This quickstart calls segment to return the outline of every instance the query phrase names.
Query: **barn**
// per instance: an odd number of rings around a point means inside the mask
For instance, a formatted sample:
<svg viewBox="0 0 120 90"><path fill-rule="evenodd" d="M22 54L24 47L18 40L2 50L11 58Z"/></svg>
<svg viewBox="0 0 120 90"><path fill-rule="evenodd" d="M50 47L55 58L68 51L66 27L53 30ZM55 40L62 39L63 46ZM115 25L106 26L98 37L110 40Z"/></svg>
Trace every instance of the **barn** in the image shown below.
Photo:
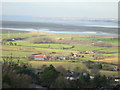
<svg viewBox="0 0 120 90"><path fill-rule="evenodd" d="M47 60L47 57L44 55L45 56L35 55L34 58L34 60Z"/></svg>

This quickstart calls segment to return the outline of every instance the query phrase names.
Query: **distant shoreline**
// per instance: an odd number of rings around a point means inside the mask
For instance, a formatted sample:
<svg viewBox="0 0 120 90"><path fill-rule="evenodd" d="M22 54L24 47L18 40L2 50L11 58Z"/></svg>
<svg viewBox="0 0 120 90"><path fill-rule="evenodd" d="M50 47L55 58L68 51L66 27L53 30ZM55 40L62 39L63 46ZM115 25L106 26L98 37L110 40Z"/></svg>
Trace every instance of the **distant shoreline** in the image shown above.
<svg viewBox="0 0 120 90"><path fill-rule="evenodd" d="M17 32L17 31L20 32L39 32L48 33L61 34L73 34L77 35L75 34L82 35L92 35L105 36L120 36L120 35L112 33L108 33L100 31L96 30L98 31L85 31L87 30L83 31L84 30L80 31L74 31L76 30L72 31L68 31L62 30L63 31L59 30L53 30L46 28L37 29L31 28L4 28L1 30L5 30L12 31L13 30Z"/></svg>
<svg viewBox="0 0 120 90"><path fill-rule="evenodd" d="M6 33L10 32L23 33L33 33L40 34L38 33L49 34L54 35L55 33L42 32L36 32L28 31L16 30L9 30L5 29L0 29L1 30L2 30L2 33L6 32ZM79 34L72 34L70 35L74 35L87 36L97 36L110 37L119 37L117 36L112 36L108 35L110 36L106 35L108 36L104 35L91 35ZM58 33L56 34L60 34L62 33ZM66 34L64 35L69 35L67 34Z"/></svg>

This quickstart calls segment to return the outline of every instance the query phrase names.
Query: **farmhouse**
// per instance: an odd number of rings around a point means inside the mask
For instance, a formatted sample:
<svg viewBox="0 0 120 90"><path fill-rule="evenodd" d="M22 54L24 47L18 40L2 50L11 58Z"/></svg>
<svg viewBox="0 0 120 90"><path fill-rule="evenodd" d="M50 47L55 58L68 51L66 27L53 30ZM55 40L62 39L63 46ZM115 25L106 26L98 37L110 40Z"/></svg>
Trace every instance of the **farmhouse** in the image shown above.
<svg viewBox="0 0 120 90"><path fill-rule="evenodd" d="M78 74L74 72L67 72L65 78L65 79L70 80L76 80L80 79L81 74L82 75L86 77L86 76L89 74L84 72L79 74ZM90 76L91 81L93 78L94 80L94 76Z"/></svg>
<svg viewBox="0 0 120 90"><path fill-rule="evenodd" d="M114 77L114 81L116 84L120 84L120 77L116 77L115 79Z"/></svg>
<svg viewBox="0 0 120 90"><path fill-rule="evenodd" d="M89 54L91 53L95 53L92 51L84 51Z"/></svg>
<svg viewBox="0 0 120 90"><path fill-rule="evenodd" d="M6 41L12 41L23 40L25 38L14 38L10 39L6 39Z"/></svg>
<svg viewBox="0 0 120 90"><path fill-rule="evenodd" d="M75 72L67 72L66 75L65 79L66 78L68 80L76 80L76 76L77 77Z"/></svg>
<svg viewBox="0 0 120 90"><path fill-rule="evenodd" d="M117 71L120 71L120 66L116 66L114 69Z"/></svg>
<svg viewBox="0 0 120 90"><path fill-rule="evenodd" d="M120 78L115 78L115 82L120 82Z"/></svg>
<svg viewBox="0 0 120 90"><path fill-rule="evenodd" d="M77 57L82 57L83 59L84 55L85 54L83 54L71 53L72 56Z"/></svg>
<svg viewBox="0 0 120 90"><path fill-rule="evenodd" d="M84 54L78 54L77 57L83 57L81 58L85 57Z"/></svg>
<svg viewBox="0 0 120 90"><path fill-rule="evenodd" d="M94 51L81 51L80 54L89 54L96 53Z"/></svg>
<svg viewBox="0 0 120 90"><path fill-rule="evenodd" d="M60 56L59 59L62 60L68 60L70 58L66 56Z"/></svg>
<svg viewBox="0 0 120 90"><path fill-rule="evenodd" d="M47 59L50 60L54 60L58 57L55 55L47 55Z"/></svg>
<svg viewBox="0 0 120 90"><path fill-rule="evenodd" d="M77 53L71 53L72 56L76 57L77 55Z"/></svg>
<svg viewBox="0 0 120 90"><path fill-rule="evenodd" d="M71 76L64 77L68 80L76 80L76 78L72 76Z"/></svg>
<svg viewBox="0 0 120 90"><path fill-rule="evenodd" d="M94 78L94 76L90 76L90 79L93 80Z"/></svg>
<svg viewBox="0 0 120 90"><path fill-rule="evenodd" d="M35 55L34 58L34 60L47 60L47 57L44 55L45 56Z"/></svg>

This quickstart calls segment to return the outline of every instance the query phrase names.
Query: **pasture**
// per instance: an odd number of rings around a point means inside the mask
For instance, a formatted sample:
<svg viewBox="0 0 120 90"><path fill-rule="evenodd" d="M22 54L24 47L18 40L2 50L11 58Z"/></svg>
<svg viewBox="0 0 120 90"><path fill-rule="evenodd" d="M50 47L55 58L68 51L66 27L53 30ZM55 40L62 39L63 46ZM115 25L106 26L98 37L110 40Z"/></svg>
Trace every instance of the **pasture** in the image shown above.
<svg viewBox="0 0 120 90"><path fill-rule="evenodd" d="M63 34L59 34L36 32L31 32L13 31L5 30L4 30L2 35L1 33L2 39L2 47L0 47L0 50L2 50L2 54L0 56L11 56L11 53L13 57L26 57L24 58L20 58L20 61L30 63L34 68L38 68L42 66L43 65L48 65L52 64L53 65L57 68L59 66L63 66L67 71L68 69L73 70L77 67L79 67L80 70L88 70L86 71L90 72L90 69L87 68L85 64L81 63L84 61L90 61L103 63L104 62L109 64L113 64L118 65L118 58L119 50L118 52L119 41L119 37L109 36L104 36L86 35L77 35ZM86 51L92 51L95 53L88 53L86 54L84 53L84 58L80 57L75 57L74 60L75 61L77 60L78 62L68 62L72 59L67 60L63 60L47 61L29 61L28 57L34 56L31 54L36 54L40 53L43 55L48 55L65 56L72 57L71 54L72 53L76 53L85 52ZM117 76L117 71L110 71L100 70L101 75L102 74L114 76ZM16 38L22 38L22 40L18 40L8 41L9 39L13 39ZM10 42L14 43L12 44L14 45L10 45ZM16 45L13 44L16 43ZM14 60L17 61L17 60L18 59ZM54 52L56 53L51 53Z"/></svg>

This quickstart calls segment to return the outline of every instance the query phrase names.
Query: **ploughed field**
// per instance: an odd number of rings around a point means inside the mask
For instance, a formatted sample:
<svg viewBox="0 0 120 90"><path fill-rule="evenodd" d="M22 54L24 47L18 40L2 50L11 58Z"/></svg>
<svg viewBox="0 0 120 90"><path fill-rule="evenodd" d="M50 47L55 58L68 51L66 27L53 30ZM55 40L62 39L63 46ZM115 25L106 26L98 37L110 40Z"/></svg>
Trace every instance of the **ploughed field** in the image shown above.
<svg viewBox="0 0 120 90"><path fill-rule="evenodd" d="M75 71L76 69L80 71L84 71L92 73L92 70L98 67L98 71L102 74L109 76L118 76L118 71L114 69L117 65L118 67L118 61L119 55L118 57L119 51L118 52L119 44L119 37L113 36L102 36L88 35L84 35L64 34L55 34L51 33L35 32L30 32L10 30L3 30L1 36L0 42L2 43L2 47L0 47L0 48L2 51L1 55L2 59L1 59L3 62L4 58L13 58L13 61L16 62L21 62L30 63L34 68L38 68L38 69L44 65L49 65L51 64L55 66L56 67L63 66L65 69ZM35 57L36 55L41 56L45 56L46 59L44 60L35 60ZM102 65L102 68L99 67L99 65Z"/></svg>

